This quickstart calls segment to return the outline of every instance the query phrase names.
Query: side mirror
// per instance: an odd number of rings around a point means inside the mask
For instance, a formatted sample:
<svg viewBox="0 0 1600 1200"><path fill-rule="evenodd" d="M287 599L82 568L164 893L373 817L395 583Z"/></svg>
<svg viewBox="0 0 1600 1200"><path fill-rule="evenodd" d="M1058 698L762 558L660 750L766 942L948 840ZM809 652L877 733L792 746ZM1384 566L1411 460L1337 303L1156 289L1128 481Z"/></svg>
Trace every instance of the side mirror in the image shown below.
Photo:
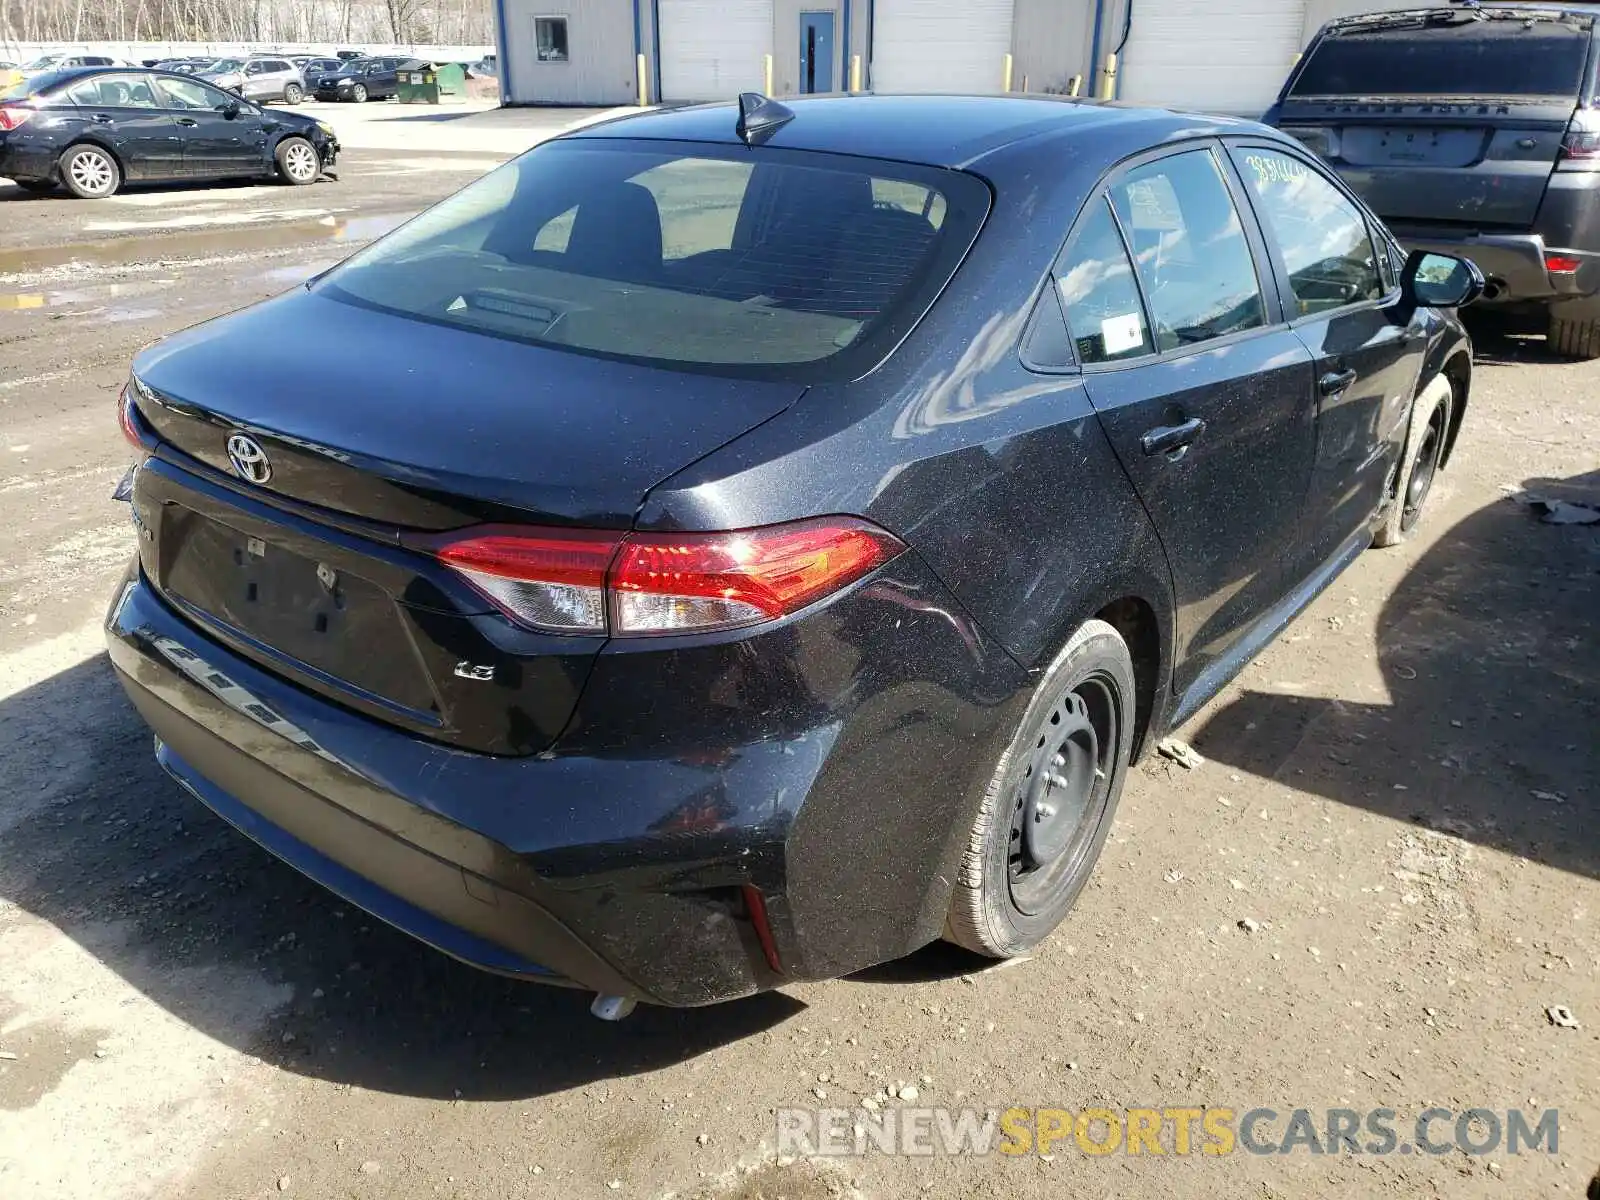
<svg viewBox="0 0 1600 1200"><path fill-rule="evenodd" d="M226 119L232 120L237 118L240 114L242 110L240 103L236 101L218 107L218 109Z"/></svg>
<svg viewBox="0 0 1600 1200"><path fill-rule="evenodd" d="M1440 308L1459 308L1470 304L1483 293L1485 286L1484 276L1477 266L1469 260L1445 254L1416 250L1410 253L1403 271L1401 285L1407 304Z"/></svg>

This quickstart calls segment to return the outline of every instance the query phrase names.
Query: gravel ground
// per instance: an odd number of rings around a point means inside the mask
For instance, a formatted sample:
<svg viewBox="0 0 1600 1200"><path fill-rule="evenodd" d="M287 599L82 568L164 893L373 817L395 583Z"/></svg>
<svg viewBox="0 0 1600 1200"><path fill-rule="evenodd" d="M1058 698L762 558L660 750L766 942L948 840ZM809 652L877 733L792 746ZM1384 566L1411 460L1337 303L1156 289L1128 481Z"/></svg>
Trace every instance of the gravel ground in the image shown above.
<svg viewBox="0 0 1600 1200"><path fill-rule="evenodd" d="M147 734L108 675L97 623L132 544L125 511L107 498L127 459L112 410L132 352L165 333L292 285L485 167L481 158L353 154L338 185L144 192L104 205L26 199L0 184L0 898L0 1196L24 1198L219 1197L996 1197L1041 1196L1474 1197L1581 1196L1600 1161L1600 647L1594 638L1600 529L1541 524L1503 488L1600 492L1600 365L1549 360L1540 342L1484 330L1476 390L1459 449L1416 540L1397 551L1368 553L1182 733L1208 761L1193 772L1157 758L1135 770L1098 874L1068 922L1029 962L997 970L939 945L868 973L700 1011L643 1010L615 1027L590 1020L584 997L476 974L347 908L221 825L154 768ZM1228 1107L1396 1109L1402 1128L1423 1108L1560 1109L1559 1150L1518 1155L1085 1155L1070 1138L1049 1155L778 1160L773 1110L798 1105L910 1107L915 1106ZM1553 1005L1570 1007L1578 1029L1551 1023Z"/></svg>

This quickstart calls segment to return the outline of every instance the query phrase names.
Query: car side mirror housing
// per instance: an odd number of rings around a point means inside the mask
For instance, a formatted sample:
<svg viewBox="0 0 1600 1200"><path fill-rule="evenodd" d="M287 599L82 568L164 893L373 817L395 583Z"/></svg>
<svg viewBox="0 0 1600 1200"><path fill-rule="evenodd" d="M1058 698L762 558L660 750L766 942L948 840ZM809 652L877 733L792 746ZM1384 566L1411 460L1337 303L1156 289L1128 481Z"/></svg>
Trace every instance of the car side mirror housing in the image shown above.
<svg viewBox="0 0 1600 1200"><path fill-rule="evenodd" d="M237 118L242 111L241 106L238 102L232 102L218 107L218 109L227 119L232 120Z"/></svg>
<svg viewBox="0 0 1600 1200"><path fill-rule="evenodd" d="M1441 308L1460 308L1472 303L1483 293L1485 286L1484 276L1477 266L1468 259L1428 251L1414 250L1409 255L1402 274L1401 286L1408 305Z"/></svg>

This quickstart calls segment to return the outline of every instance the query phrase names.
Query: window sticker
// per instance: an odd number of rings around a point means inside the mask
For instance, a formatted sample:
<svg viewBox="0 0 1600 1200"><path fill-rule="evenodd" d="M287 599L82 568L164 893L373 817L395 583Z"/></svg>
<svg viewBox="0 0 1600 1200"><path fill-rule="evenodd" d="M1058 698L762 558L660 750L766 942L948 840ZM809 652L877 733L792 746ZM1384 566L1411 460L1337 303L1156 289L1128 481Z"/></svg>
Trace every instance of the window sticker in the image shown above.
<svg viewBox="0 0 1600 1200"><path fill-rule="evenodd" d="M1109 356L1119 354L1140 347L1144 341L1142 318L1137 312L1102 319L1101 324L1101 333L1105 354Z"/></svg>

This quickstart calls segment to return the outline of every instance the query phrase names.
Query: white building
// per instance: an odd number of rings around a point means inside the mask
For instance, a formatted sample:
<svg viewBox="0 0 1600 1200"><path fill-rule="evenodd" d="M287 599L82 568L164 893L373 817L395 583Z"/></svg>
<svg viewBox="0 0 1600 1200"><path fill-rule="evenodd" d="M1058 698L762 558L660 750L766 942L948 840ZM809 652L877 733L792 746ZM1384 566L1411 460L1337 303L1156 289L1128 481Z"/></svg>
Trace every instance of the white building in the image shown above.
<svg viewBox="0 0 1600 1200"><path fill-rule="evenodd" d="M730 99L739 91L768 91L779 96L860 88L884 92L1071 91L1075 79L1083 95L1113 91L1120 99L1254 115L1269 105L1299 51L1325 19L1353 12L1426 6L1401 0L497 0L502 92L508 103L612 105L638 102L641 76L648 102Z"/></svg>

